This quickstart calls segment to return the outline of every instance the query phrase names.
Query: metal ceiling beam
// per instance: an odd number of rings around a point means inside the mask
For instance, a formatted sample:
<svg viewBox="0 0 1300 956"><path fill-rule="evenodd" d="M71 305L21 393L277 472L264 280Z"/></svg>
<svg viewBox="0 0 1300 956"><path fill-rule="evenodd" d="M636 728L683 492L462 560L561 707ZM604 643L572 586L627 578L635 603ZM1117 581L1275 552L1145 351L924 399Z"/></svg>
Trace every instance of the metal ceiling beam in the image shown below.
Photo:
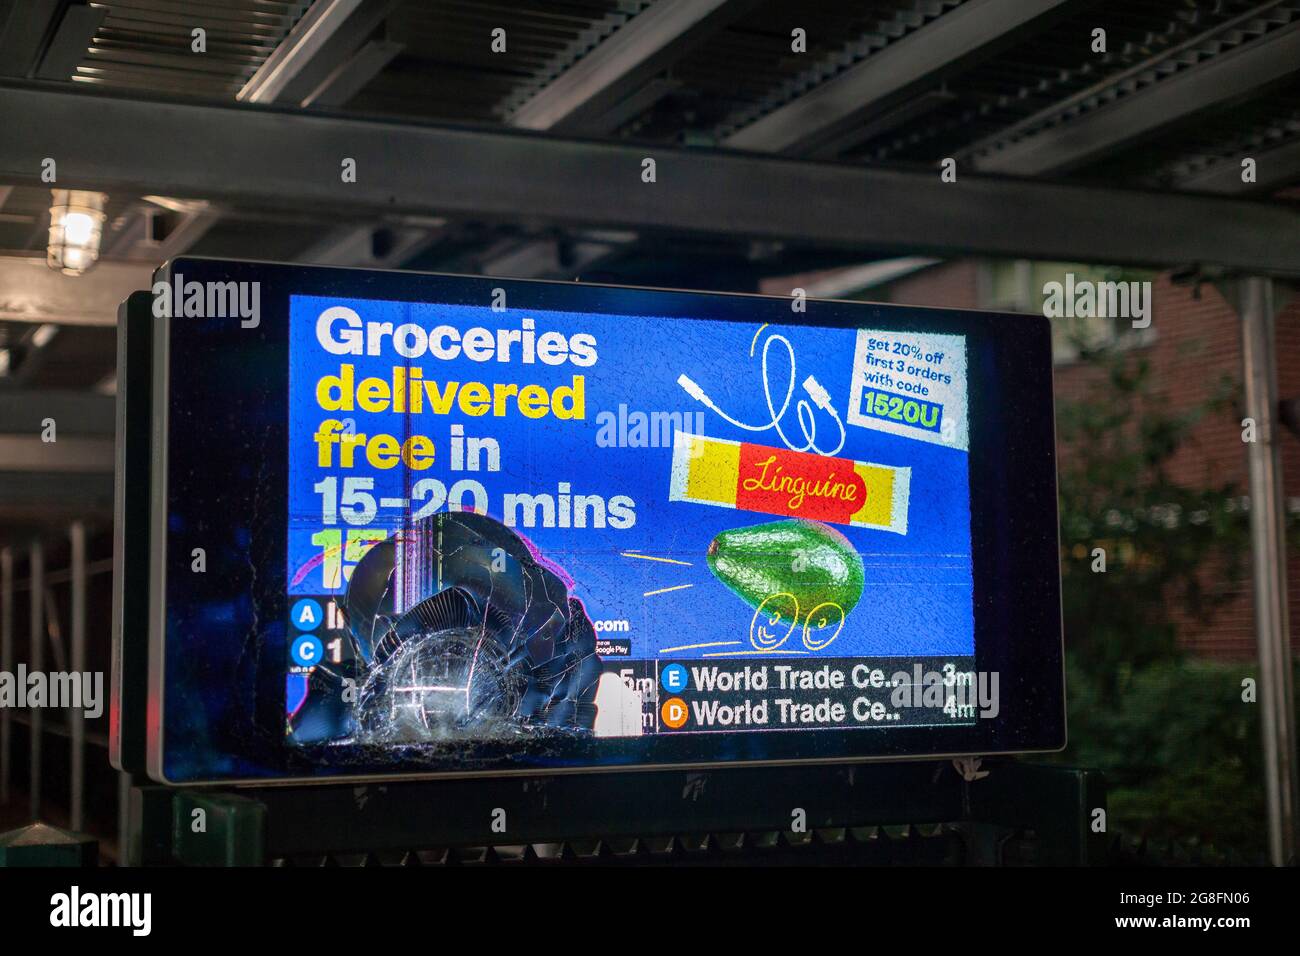
<svg viewBox="0 0 1300 956"><path fill-rule="evenodd" d="M1216 108L1225 108L1300 71L1300 20L1225 53L1219 54L1121 97L1111 104L1043 129L973 159L980 172L1030 176L1067 172L1153 135L1172 124Z"/></svg>
<svg viewBox="0 0 1300 956"><path fill-rule="evenodd" d="M335 107L343 105L376 76L403 49L402 45L379 40L362 43L396 7L396 0L316 0L239 93L236 100L265 104L278 102L305 107ZM328 264L381 267L370 253L372 230L342 227L312 246L300 259ZM361 249L365 252L352 259L343 258L343 250ZM208 230L218 220L215 216L208 221Z"/></svg>
<svg viewBox="0 0 1300 956"><path fill-rule="evenodd" d="M160 263L183 254L189 250L220 221L223 212L209 203L195 203L194 208L178 213L168 232L160 240L155 251L155 261Z"/></svg>
<svg viewBox="0 0 1300 956"><path fill-rule="evenodd" d="M84 518L91 515L111 516L113 509L113 475L111 465L106 471L92 473L82 472L0 472L0 520L3 524L2 537L13 541L20 530L63 521L74 516Z"/></svg>
<svg viewBox="0 0 1300 956"><path fill-rule="evenodd" d="M1052 14L1061 12L1072 0L970 0L925 26L867 56L857 64L731 135L725 144L735 148L769 152L799 152L814 148L821 141L839 136L871 114L883 111L925 88L937 85L953 72L979 58L990 56Z"/></svg>
<svg viewBox="0 0 1300 956"><path fill-rule="evenodd" d="M137 247L151 248L157 245L158 222L163 217L163 211L146 203L140 203L133 206L120 217L120 223L114 222L106 223L99 258L114 260L135 258Z"/></svg>
<svg viewBox="0 0 1300 956"><path fill-rule="evenodd" d="M659 2L614 32L510 116L509 122L523 128L601 133L611 130L653 105L675 87L673 79L661 75L665 66L680 58L713 33L740 17L755 4L734 2L706 4L677 2ZM505 242L506 252L489 251L478 267L486 274L526 278L563 278L580 273L624 251L626 247L577 242L564 244L555 239L541 239L518 245Z"/></svg>
<svg viewBox="0 0 1300 956"><path fill-rule="evenodd" d="M342 29L354 16L367 7L393 6L383 0L315 0L290 31L237 94L238 101L251 103L296 102L300 106L302 97L318 86L323 78L319 73L329 73L364 40L364 36ZM322 69L321 62L328 53L332 56L328 67ZM294 96L296 86L302 95Z"/></svg>
<svg viewBox="0 0 1300 956"><path fill-rule="evenodd" d="M222 219L222 211L211 204L200 201L174 201L167 199L168 206L160 207L155 203L142 203L130 212L125 224L105 247L102 258L113 259L135 259L158 263L187 252ZM151 201L163 201L167 197L149 197Z"/></svg>
<svg viewBox="0 0 1300 956"><path fill-rule="evenodd" d="M792 241L830 247L939 254L983 254L1161 266L1198 261L1280 275L1300 275L1300 215L1288 208L1230 199L962 175L957 182L943 183L937 173L861 167L710 150L682 150L565 139L519 132L421 125L254 108L131 99L65 89L0 83L0 126L14 133L0 141L0 181L36 183L44 156L60 156L60 181L73 188L114 189L236 201L252 205L453 216ZM357 181L342 182L341 159L356 160ZM657 182L642 182L643 158L657 161Z"/></svg>
<svg viewBox="0 0 1300 956"><path fill-rule="evenodd" d="M0 24L0 75L20 77L31 76L35 70L47 37L55 24L61 5L61 0L14 0L10 5L8 16Z"/></svg>
<svg viewBox="0 0 1300 956"><path fill-rule="evenodd" d="M574 130L602 115L711 35L756 5L756 0L657 0L577 61L514 112L507 121L518 128L538 130Z"/></svg>
<svg viewBox="0 0 1300 956"><path fill-rule="evenodd" d="M799 155L809 158L835 159L857 146L922 117L954 102L957 98L945 88L939 88L917 93L897 105L864 117L837 134L832 134L799 151Z"/></svg>
<svg viewBox="0 0 1300 956"><path fill-rule="evenodd" d="M114 444L113 439L73 437L65 437L53 442L47 442L37 435L0 435L0 470L7 473L18 472L101 472L112 472L114 467Z"/></svg>
<svg viewBox="0 0 1300 956"><path fill-rule="evenodd" d="M624 241L615 242L551 239L531 240L516 244L504 243L505 248L488 250L480 261L479 269L484 275L518 278L566 278L577 275L608 261L628 247L635 237Z"/></svg>
<svg viewBox="0 0 1300 956"><path fill-rule="evenodd" d="M86 56L89 47L108 11L106 7L94 7L74 5L68 8L53 35L35 73L36 78L55 80L69 80Z"/></svg>
<svg viewBox="0 0 1300 956"><path fill-rule="evenodd" d="M317 88L303 98L301 106L336 107L348 102L386 68L391 61L405 48L403 44L380 40L375 40L367 43L352 54L326 76Z"/></svg>
<svg viewBox="0 0 1300 956"><path fill-rule="evenodd" d="M354 226L343 226L332 230L295 257L296 261L319 265L334 265L380 269L397 269L444 236L445 222L432 220L422 225L404 225L400 223L369 222Z"/></svg>
<svg viewBox="0 0 1300 956"><path fill-rule="evenodd" d="M32 327L30 333L21 339L24 348L23 357L16 371L11 373L8 379L9 384L22 388L29 387L47 364L50 356L50 346L59 336L59 327L51 323Z"/></svg>
<svg viewBox="0 0 1300 956"><path fill-rule="evenodd" d="M397 0L316 0L238 93L235 99L252 103L286 102L302 106L341 106L375 76L402 49L401 45L377 41L361 46L363 40L388 16ZM211 207L191 214L187 212L157 250L159 262L185 253L222 220L221 209Z"/></svg>
<svg viewBox="0 0 1300 956"><path fill-rule="evenodd" d="M756 0L659 0L618 28L507 117L507 124L521 129L600 133L615 129L630 116L647 108L674 88L673 82L656 77L680 58L756 5ZM612 250L587 247L579 254L569 245L570 259L564 264L558 239L544 239L523 243L500 255L489 249L481 266L485 274L523 278L539 278L580 271L608 256Z"/></svg>
<svg viewBox="0 0 1300 956"><path fill-rule="evenodd" d="M0 435L37 435L42 431L44 419L51 418L55 420L59 435L78 435L111 439L114 435L115 423L115 398L108 396L71 390L30 390L3 388L0 392Z"/></svg>
<svg viewBox="0 0 1300 956"><path fill-rule="evenodd" d="M73 278L50 269L43 258L0 257L0 321L64 325L115 326L117 306L132 292L151 287L152 266L101 261L86 274Z"/></svg>
<svg viewBox="0 0 1300 956"><path fill-rule="evenodd" d="M401 0L315 0L312 6L236 97L239 101L264 104L274 102L305 106L340 68L344 67L370 35L384 22Z"/></svg>
<svg viewBox="0 0 1300 956"><path fill-rule="evenodd" d="M1228 194L1266 194L1289 185L1300 180L1300 138L1287 144L1264 150L1244 150L1241 156L1217 162L1205 169L1182 178L1177 184L1180 189ZM1256 179L1254 183L1243 183L1240 161L1248 156L1256 160Z"/></svg>

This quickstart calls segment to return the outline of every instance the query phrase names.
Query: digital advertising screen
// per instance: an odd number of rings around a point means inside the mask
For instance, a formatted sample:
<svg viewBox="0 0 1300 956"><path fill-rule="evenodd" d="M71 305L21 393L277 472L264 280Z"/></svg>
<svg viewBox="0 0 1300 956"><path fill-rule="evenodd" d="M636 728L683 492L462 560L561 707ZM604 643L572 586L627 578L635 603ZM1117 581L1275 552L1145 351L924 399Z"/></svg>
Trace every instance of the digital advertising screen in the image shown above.
<svg viewBox="0 0 1300 956"><path fill-rule="evenodd" d="M1064 738L1050 349L1047 323L1032 318L843 302L183 259L159 275L172 309L153 335L151 542L147 767L162 782L531 772L1053 750Z"/></svg>
<svg viewBox="0 0 1300 956"><path fill-rule="evenodd" d="M286 719L290 741L431 741L525 734L587 734L604 737L889 727L972 722L973 702L945 694L943 706L898 706L900 686L935 675L948 685L974 679L974 631L966 342L963 336L702 320L675 324L661 316L529 310L303 295L290 297L288 478Z"/></svg>

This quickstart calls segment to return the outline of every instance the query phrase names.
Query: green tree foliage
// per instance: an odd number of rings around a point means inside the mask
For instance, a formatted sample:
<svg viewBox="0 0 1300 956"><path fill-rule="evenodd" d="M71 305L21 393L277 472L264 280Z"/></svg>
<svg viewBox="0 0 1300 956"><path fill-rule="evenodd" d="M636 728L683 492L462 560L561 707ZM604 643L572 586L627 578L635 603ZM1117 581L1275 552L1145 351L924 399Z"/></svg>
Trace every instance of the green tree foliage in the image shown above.
<svg viewBox="0 0 1300 956"><path fill-rule="evenodd" d="M1070 736L1069 763L1103 769L1107 777L1110 829L1131 837L1209 846L1247 858L1262 856L1265 848L1265 814L1258 704L1242 703L1242 678L1254 675L1253 665L1183 659L1157 662L1124 673L1114 702L1103 700L1089 674L1072 661L1068 669Z"/></svg>
<svg viewBox="0 0 1300 956"><path fill-rule="evenodd" d="M1253 675L1253 665L1188 659L1177 642L1179 622L1208 622L1241 585L1248 545L1248 523L1239 488L1224 480L1193 488L1175 479L1169 466L1199 421L1212 414L1227 414L1234 404L1236 383L1222 380L1205 402L1191 409L1170 408L1154 390L1150 365L1139 353L1083 352L1090 384L1080 398L1057 403L1064 626L1066 635L1070 745L1064 761L1101 769L1108 775L1111 830L1132 836L1207 844L1245 854L1261 853L1264 843L1263 773L1261 764L1258 705L1242 702L1241 679ZM1105 550L1105 573L1097 571L1096 548Z"/></svg>
<svg viewBox="0 0 1300 956"><path fill-rule="evenodd" d="M1208 401L1191 409L1170 409L1153 394L1150 365L1143 357L1126 354L1094 353L1086 357L1093 379L1082 399L1058 402L1059 482L1064 622L1068 655L1090 679L1103 700L1112 703L1128 671L1178 657L1177 624L1169 610L1176 607L1190 618L1207 619L1240 583L1247 526L1236 487L1227 481L1203 488L1185 486L1170 475L1170 463L1196 424L1209 414L1229 407L1233 393L1232 382L1222 382ZM1105 550L1105 573L1096 570L1098 548Z"/></svg>

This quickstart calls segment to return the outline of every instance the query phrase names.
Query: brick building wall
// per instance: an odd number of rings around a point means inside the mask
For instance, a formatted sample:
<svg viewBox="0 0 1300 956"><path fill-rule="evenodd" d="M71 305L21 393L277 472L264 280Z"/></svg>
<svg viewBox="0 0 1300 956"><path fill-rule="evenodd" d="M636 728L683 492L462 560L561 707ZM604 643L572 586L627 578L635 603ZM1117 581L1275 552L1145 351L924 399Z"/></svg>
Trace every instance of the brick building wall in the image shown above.
<svg viewBox="0 0 1300 956"><path fill-rule="evenodd" d="M1239 322L1233 310L1213 285L1194 287L1173 284L1166 273L1152 279L1154 339L1139 348L1151 362L1153 395L1170 409L1189 409L1203 403L1227 377L1240 392L1242 361ZM1170 464L1171 477L1192 488L1234 483L1244 497L1248 491L1246 447L1241 438L1241 398L1234 407L1209 415L1195 427ZM1227 587L1221 579L1206 583L1227 590L1227 600L1209 620L1196 620L1173 609L1183 644L1194 653L1226 659L1243 659L1255 656L1249 562L1245 561L1242 581ZM891 283L886 289L868 291L863 297L913 305L977 308L988 301L979 261L965 260L940 264ZM1279 393L1284 398L1300 395L1300 295L1278 315L1276 333ZM1281 431L1284 488L1289 499L1300 500L1300 437ZM1292 540L1287 562L1292 646L1300 648L1300 551ZM1056 368L1057 398L1076 397L1086 389L1091 368L1069 362ZM1207 576L1222 575L1221 569L1207 568ZM1068 457L1070 450L1062 446L1060 454Z"/></svg>
<svg viewBox="0 0 1300 956"><path fill-rule="evenodd" d="M972 260L960 260L941 264L895 281L888 287L888 301L917 306L961 308L973 309L979 308L982 300L979 275L980 263Z"/></svg>

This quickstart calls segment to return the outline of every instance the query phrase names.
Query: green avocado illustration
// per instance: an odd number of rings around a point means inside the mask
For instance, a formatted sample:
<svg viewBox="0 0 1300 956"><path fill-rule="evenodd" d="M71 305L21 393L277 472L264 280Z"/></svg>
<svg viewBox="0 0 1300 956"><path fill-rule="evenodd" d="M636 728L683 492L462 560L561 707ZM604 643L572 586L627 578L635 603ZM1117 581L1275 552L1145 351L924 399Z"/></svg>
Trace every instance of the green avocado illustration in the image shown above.
<svg viewBox="0 0 1300 956"><path fill-rule="evenodd" d="M753 608L761 607L784 621L793 621L828 603L840 607L846 616L861 598L864 585L864 569L861 557L842 533L823 523L801 519L790 519L723 531L714 538L707 551L707 563L715 576Z"/></svg>

